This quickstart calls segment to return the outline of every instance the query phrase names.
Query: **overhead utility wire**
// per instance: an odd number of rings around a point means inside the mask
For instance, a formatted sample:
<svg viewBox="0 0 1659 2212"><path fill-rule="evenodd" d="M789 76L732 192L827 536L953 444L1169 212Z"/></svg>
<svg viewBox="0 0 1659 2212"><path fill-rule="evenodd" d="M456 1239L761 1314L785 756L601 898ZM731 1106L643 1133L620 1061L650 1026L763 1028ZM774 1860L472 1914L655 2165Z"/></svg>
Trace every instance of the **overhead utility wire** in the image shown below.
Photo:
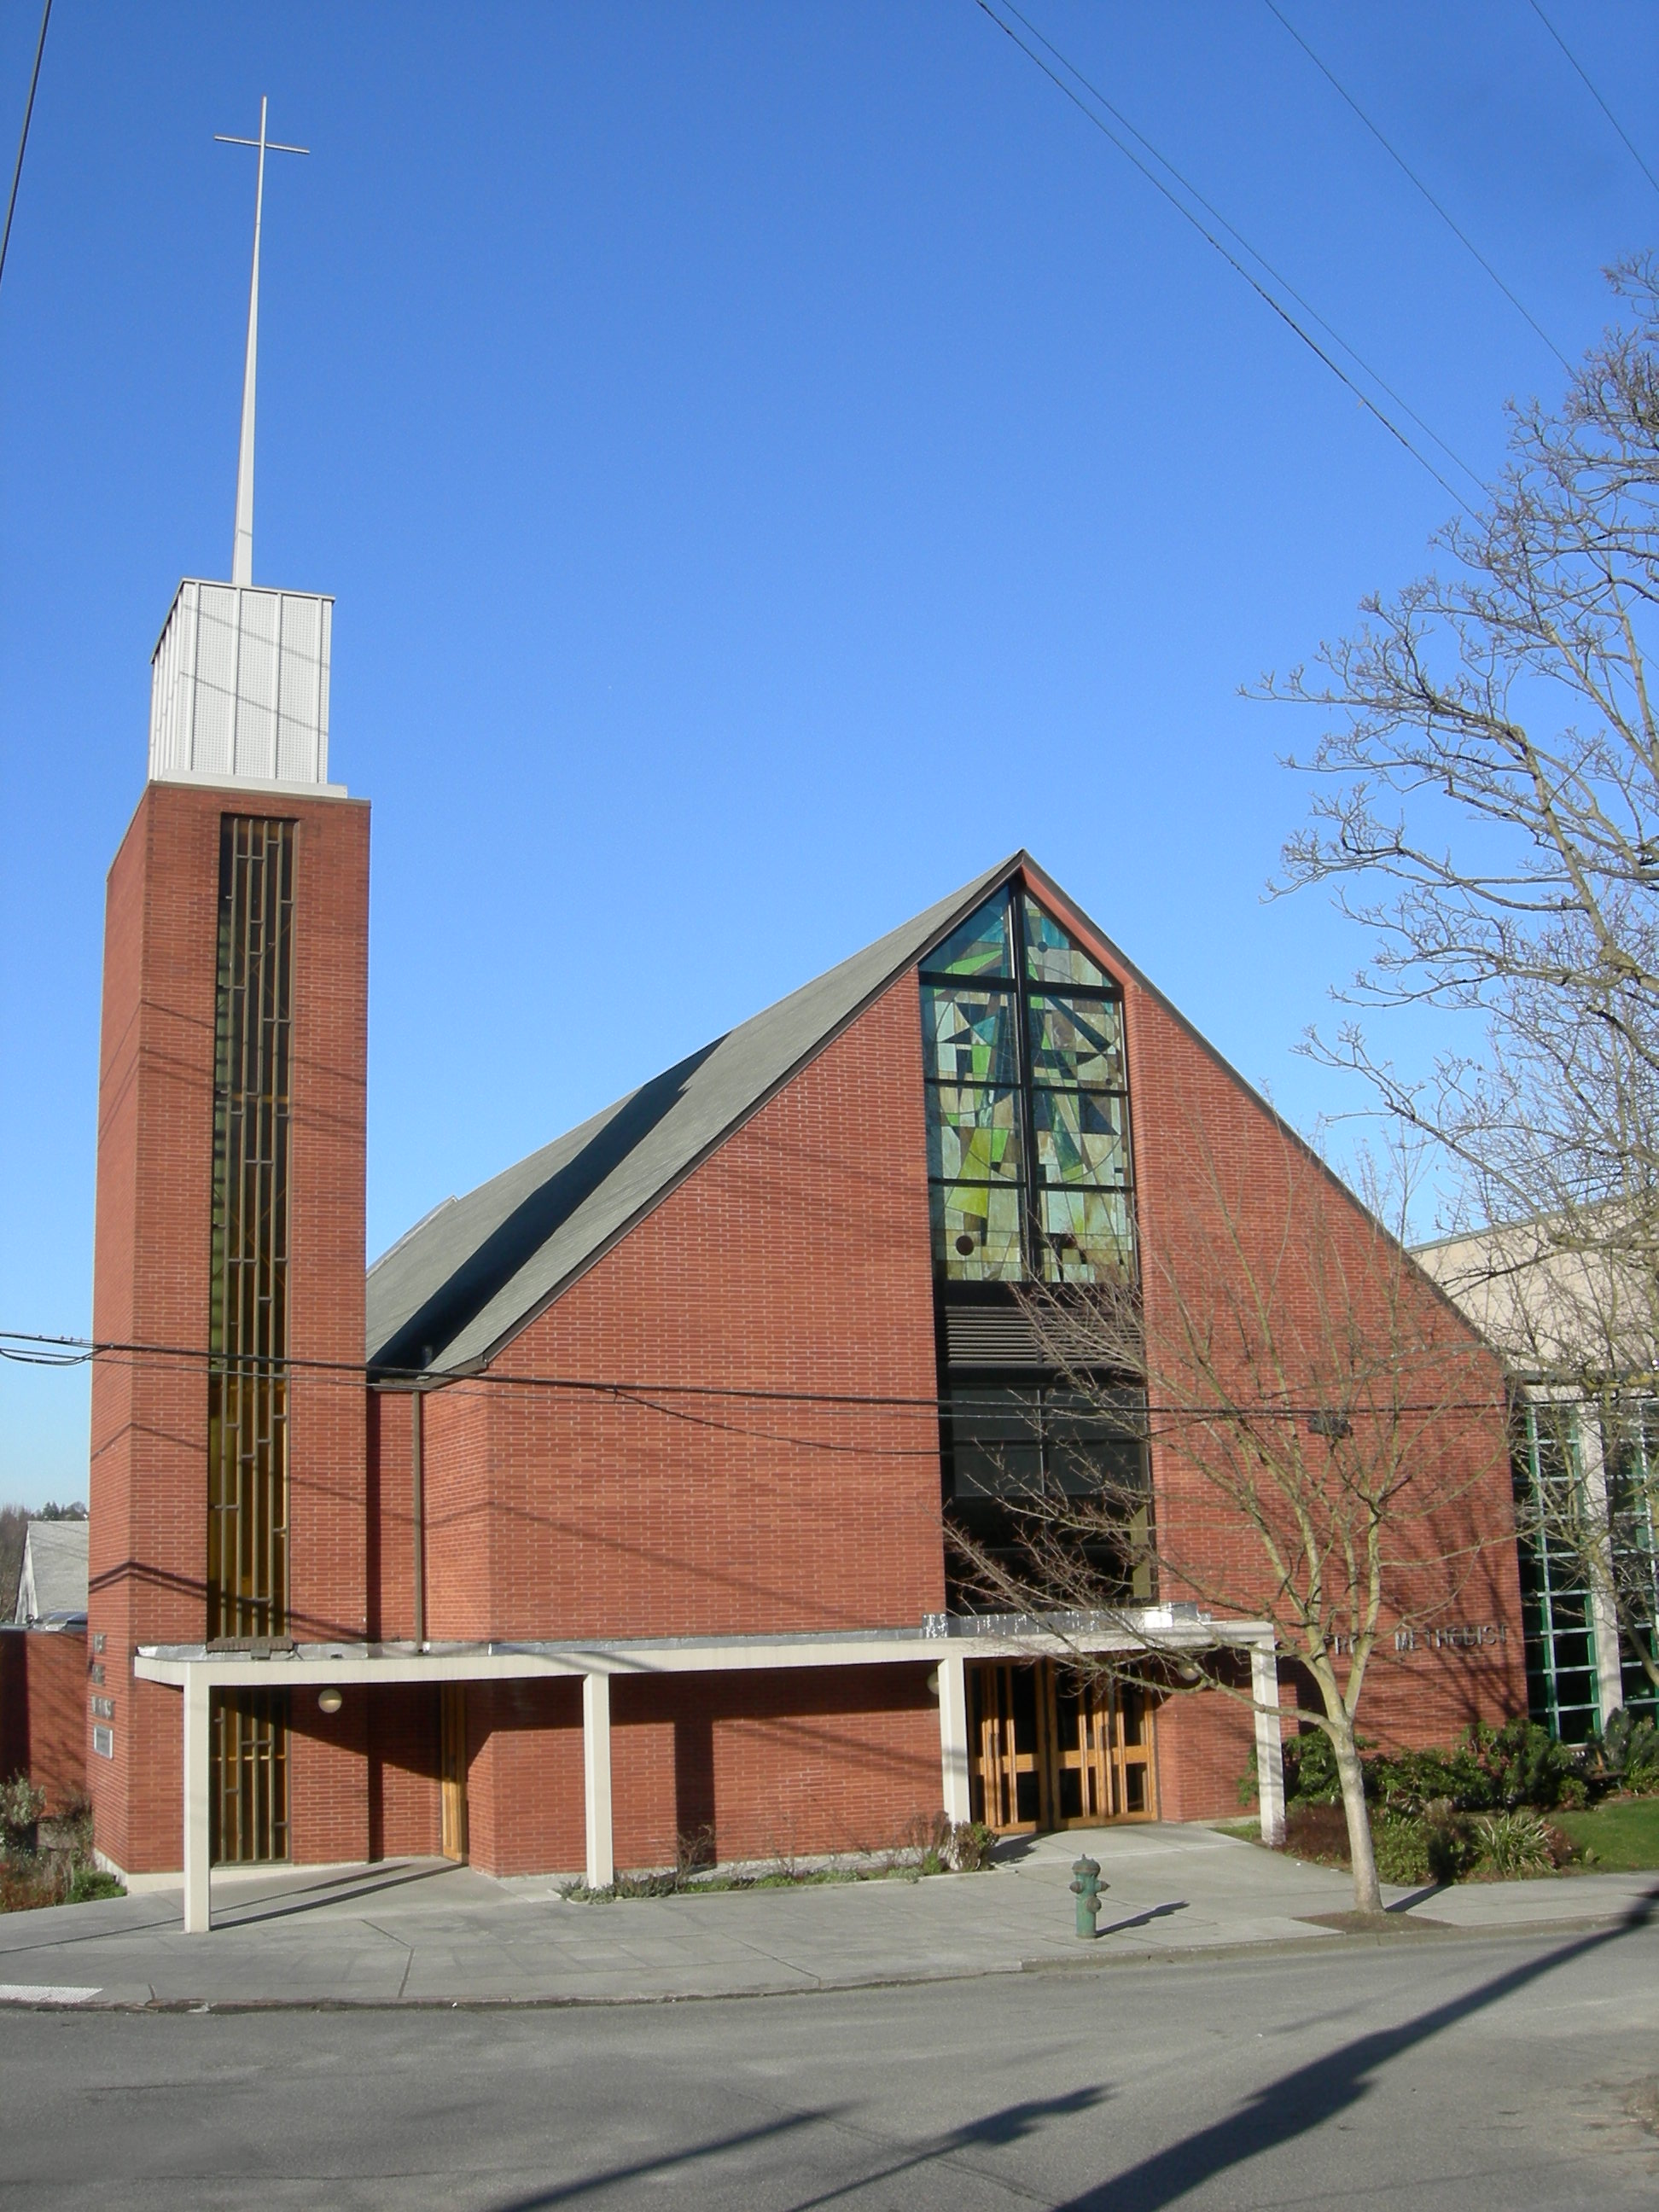
<svg viewBox="0 0 1659 2212"><path fill-rule="evenodd" d="M1468 501L1284 306L1146 162L1111 129L986 0L975 0L975 4L1194 228L1405 450L1434 478L1466 514L1473 514ZM1303 310L1483 493L1486 488L1479 476L1290 283L1189 181L1010 0L1001 0L1007 11L1178 184Z"/></svg>
<svg viewBox="0 0 1659 2212"><path fill-rule="evenodd" d="M548 1389L617 1399L679 1418L672 1409L653 1402L662 1397L725 1400L859 1410L908 1411L934 1415L960 1401L936 1396L825 1392L726 1384L639 1382L470 1370L375 1369L367 1363L287 1356L216 1353L204 1347L104 1340L0 1328L0 1358L51 1367L80 1367L98 1359L167 1361L185 1369L212 1363L245 1371L274 1368L318 1375L353 1388L379 1382L389 1387L453 1389L476 1382L497 1387ZM1287 1401L1243 1407L1227 1403L1153 1406L1149 1411L1193 1415L1299 1419L1331 1411L1328 1402L1302 1404ZM1385 1409L1391 1414L1496 1411L1502 1404L1501 1396L1390 1403ZM1364 1413L1366 1406L1357 1401L1352 1410Z"/></svg>
<svg viewBox="0 0 1659 2212"><path fill-rule="evenodd" d="M1264 0L1264 4L1378 143L1438 216L1565 369L1571 374L1571 362L1437 198L1273 0Z"/></svg>
<svg viewBox="0 0 1659 2212"><path fill-rule="evenodd" d="M1608 105L1553 23L1538 0L1529 0L1534 10L1568 62L1601 108L1611 125L1656 191L1659 191L1659 179L1638 151Z"/></svg>
<svg viewBox="0 0 1659 2212"><path fill-rule="evenodd" d="M0 279L3 275L3 270L15 205L52 1L45 1L15 169L8 201L3 231L0 235Z"/></svg>

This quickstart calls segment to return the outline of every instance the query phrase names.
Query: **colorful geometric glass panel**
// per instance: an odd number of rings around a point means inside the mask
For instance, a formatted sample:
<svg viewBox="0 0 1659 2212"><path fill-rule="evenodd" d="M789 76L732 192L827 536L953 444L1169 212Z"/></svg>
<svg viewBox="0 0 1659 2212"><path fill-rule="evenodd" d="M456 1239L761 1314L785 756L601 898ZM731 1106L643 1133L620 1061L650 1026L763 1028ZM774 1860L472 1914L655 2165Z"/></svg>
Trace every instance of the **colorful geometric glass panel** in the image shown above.
<svg viewBox="0 0 1659 2212"><path fill-rule="evenodd" d="M947 1084L1007 1087L1018 1081L1015 1024L1017 1019L1015 994L1004 991L975 991L969 987L922 986L924 1034L928 1051L927 1074Z"/></svg>
<svg viewBox="0 0 1659 2212"><path fill-rule="evenodd" d="M1023 910L1026 949L1026 973L1034 981L1043 983L1111 988L1110 980L1029 894L1024 894Z"/></svg>
<svg viewBox="0 0 1659 2212"><path fill-rule="evenodd" d="M1022 1278L1021 1241L1022 1195L1018 1184L984 1185L960 1182L935 1184L933 1189L935 1262L951 1279L975 1281L1017 1280Z"/></svg>
<svg viewBox="0 0 1659 2212"><path fill-rule="evenodd" d="M1031 1077L1033 1084L1121 1091L1126 1088L1121 1008L1115 1000L1033 997L1029 1004Z"/></svg>
<svg viewBox="0 0 1659 2212"><path fill-rule="evenodd" d="M1013 1181L1019 1177L1021 1154L1018 1092L1012 1089L989 1090L942 1085L933 1091L929 1131L929 1173L940 1180Z"/></svg>
<svg viewBox="0 0 1659 2212"><path fill-rule="evenodd" d="M1037 1090L1033 1097L1038 1181L1048 1184L1101 1184L1121 1187L1127 1182L1122 1099L1112 1094Z"/></svg>
<svg viewBox="0 0 1659 2212"><path fill-rule="evenodd" d="M930 973L1012 977L1012 967L1010 946L1008 899L1006 892L999 892L961 924L921 964Z"/></svg>
<svg viewBox="0 0 1659 2212"><path fill-rule="evenodd" d="M1127 1192L1074 1188L1044 1188L1037 1194L1043 1277L1049 1281L1085 1282L1131 1273L1133 1263L1133 1233Z"/></svg>

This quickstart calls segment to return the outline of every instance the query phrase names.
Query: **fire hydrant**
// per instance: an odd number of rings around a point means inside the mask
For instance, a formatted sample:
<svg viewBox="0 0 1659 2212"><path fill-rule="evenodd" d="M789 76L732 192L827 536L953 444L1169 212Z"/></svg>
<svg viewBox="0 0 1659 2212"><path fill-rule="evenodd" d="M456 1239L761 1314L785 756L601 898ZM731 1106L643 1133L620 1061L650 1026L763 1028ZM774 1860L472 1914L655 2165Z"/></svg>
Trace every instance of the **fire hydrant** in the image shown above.
<svg viewBox="0 0 1659 2212"><path fill-rule="evenodd" d="M1100 1863L1085 1856L1074 1863L1070 1888L1076 1899L1076 1935L1081 1940L1094 1940L1098 1935L1097 1917L1102 1908L1101 1893L1109 1886L1100 1881Z"/></svg>

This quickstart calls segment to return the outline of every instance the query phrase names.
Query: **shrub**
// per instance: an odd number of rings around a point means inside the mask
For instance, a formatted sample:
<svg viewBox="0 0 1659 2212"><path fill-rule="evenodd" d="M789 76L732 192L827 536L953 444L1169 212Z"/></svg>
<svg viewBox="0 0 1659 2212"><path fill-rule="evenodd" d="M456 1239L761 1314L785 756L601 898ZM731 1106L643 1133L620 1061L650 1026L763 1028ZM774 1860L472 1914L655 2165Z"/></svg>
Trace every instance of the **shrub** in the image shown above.
<svg viewBox="0 0 1659 2212"><path fill-rule="evenodd" d="M46 1804L45 1792L34 1787L26 1774L19 1772L0 1785L0 1840L9 1860L31 1856L35 1846L37 1824Z"/></svg>
<svg viewBox="0 0 1659 2212"><path fill-rule="evenodd" d="M1470 1825L1477 1876L1491 1879L1510 1879L1552 1873L1559 1863L1558 1846L1565 1840L1534 1812L1523 1809L1474 1817Z"/></svg>
<svg viewBox="0 0 1659 2212"><path fill-rule="evenodd" d="M73 1904L121 1896L126 1893L124 1886L117 1877L94 1865L77 1862L71 1874L66 1901Z"/></svg>
<svg viewBox="0 0 1659 2212"><path fill-rule="evenodd" d="M1606 1787L1620 1788L1632 1795L1659 1794L1659 1729L1651 1718L1632 1716L1627 1707L1613 1714L1602 1735L1585 1748L1586 1764L1594 1778Z"/></svg>
<svg viewBox="0 0 1659 2212"><path fill-rule="evenodd" d="M1286 1803L1294 1799L1310 1804L1340 1804L1341 1790L1332 1740L1322 1729L1312 1729L1285 1743L1284 1751Z"/></svg>
<svg viewBox="0 0 1659 2212"><path fill-rule="evenodd" d="M993 1855L996 1839L994 1832L984 1822L963 1822L951 1826L945 1855L951 1869L959 1873L972 1873L988 1870L993 1863Z"/></svg>
<svg viewBox="0 0 1659 2212"><path fill-rule="evenodd" d="M1350 1858L1346 1817L1340 1805L1322 1801L1311 1802L1298 1799L1287 1806L1285 1849L1297 1857L1346 1865Z"/></svg>

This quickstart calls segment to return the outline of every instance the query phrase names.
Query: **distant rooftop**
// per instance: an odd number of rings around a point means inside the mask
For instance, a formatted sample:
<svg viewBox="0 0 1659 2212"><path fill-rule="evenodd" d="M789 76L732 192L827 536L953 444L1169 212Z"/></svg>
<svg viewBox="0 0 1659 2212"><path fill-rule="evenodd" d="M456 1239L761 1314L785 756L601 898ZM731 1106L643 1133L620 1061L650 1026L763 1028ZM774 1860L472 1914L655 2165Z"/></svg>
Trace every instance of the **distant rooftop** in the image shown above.
<svg viewBox="0 0 1659 2212"><path fill-rule="evenodd" d="M84 1520L31 1520L27 1525L24 1553L14 1614L15 1622L24 1624L58 1613L85 1613L88 1603L88 1522Z"/></svg>

